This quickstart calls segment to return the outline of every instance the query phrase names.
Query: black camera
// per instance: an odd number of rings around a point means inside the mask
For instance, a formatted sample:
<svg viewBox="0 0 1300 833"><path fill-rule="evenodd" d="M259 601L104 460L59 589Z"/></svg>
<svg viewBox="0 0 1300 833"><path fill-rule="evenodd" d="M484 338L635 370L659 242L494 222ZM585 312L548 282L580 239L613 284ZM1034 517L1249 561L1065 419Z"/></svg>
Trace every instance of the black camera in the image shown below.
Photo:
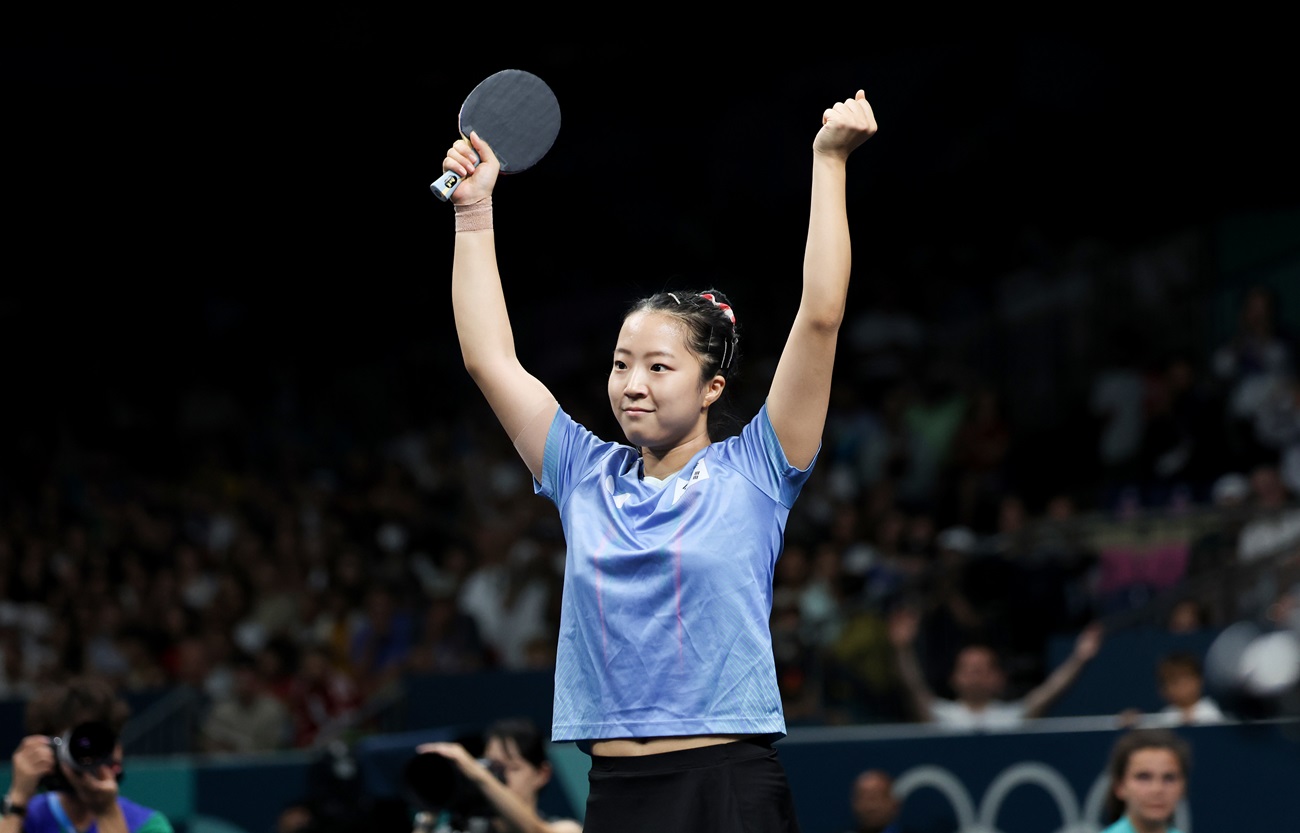
<svg viewBox="0 0 1300 833"><path fill-rule="evenodd" d="M423 810L435 813L444 812L461 819L493 816L498 813L476 784L462 773L455 762L437 753L428 752L415 755L406 762L403 772L403 778L408 797ZM501 782L505 783L504 769L497 763L481 757L478 761L491 771Z"/></svg>
<svg viewBox="0 0 1300 833"><path fill-rule="evenodd" d="M105 723L93 721L78 724L60 736L51 738L50 745L56 759L56 768L41 779L40 788L49 791L70 791L72 787L58 763L78 772L90 772L102 766L116 764L114 754L118 740L116 732ZM116 774L120 781L121 772Z"/></svg>

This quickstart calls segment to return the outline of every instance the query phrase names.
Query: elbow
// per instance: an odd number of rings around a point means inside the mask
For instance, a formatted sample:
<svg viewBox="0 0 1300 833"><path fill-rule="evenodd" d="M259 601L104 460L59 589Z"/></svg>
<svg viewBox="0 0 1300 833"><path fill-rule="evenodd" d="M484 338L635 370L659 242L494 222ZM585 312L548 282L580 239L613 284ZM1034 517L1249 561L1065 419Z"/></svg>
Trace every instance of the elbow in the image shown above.
<svg viewBox="0 0 1300 833"><path fill-rule="evenodd" d="M478 361L473 360L467 356L463 358L463 365L467 373L475 383L481 383L484 377L484 370L483 363Z"/></svg>
<svg viewBox="0 0 1300 833"><path fill-rule="evenodd" d="M805 328L810 332L826 335L835 335L839 330L844 320L845 308L843 304L811 304L806 302L801 304L796 317L796 324Z"/></svg>
<svg viewBox="0 0 1300 833"><path fill-rule="evenodd" d="M800 306L799 317L810 330L820 333L833 335L838 332L842 325L845 317L846 305L842 297L833 299L827 298L819 299L806 296Z"/></svg>
<svg viewBox="0 0 1300 833"><path fill-rule="evenodd" d="M844 316L842 307L833 312L817 316L814 316L810 324L817 331L826 334L833 334L838 333L843 323Z"/></svg>
<svg viewBox="0 0 1300 833"><path fill-rule="evenodd" d="M498 356L491 351L475 350L462 350L462 364L469 375L477 382L481 381L491 375L506 363L507 359L504 355Z"/></svg>

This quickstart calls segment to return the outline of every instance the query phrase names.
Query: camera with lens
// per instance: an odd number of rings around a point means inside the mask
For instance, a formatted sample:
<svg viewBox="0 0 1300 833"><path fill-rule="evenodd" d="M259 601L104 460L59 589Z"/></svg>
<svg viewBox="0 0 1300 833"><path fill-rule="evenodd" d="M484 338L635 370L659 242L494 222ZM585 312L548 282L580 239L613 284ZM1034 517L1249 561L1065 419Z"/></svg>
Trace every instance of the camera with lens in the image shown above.
<svg viewBox="0 0 1300 833"><path fill-rule="evenodd" d="M408 797L421 809L433 813L445 813L459 820L495 816L497 812L478 786L462 772L454 761L434 752L416 754L406 762L403 772L403 779ZM486 758L479 758L479 762L493 773L501 782L505 784L505 771L499 764Z"/></svg>
<svg viewBox="0 0 1300 833"><path fill-rule="evenodd" d="M58 763L76 772L91 772L100 767L115 764L114 754L118 740L116 732L107 724L95 720L78 724L60 736L51 738L50 745L56 760L56 768L40 780L40 787L47 791L70 791L72 787Z"/></svg>

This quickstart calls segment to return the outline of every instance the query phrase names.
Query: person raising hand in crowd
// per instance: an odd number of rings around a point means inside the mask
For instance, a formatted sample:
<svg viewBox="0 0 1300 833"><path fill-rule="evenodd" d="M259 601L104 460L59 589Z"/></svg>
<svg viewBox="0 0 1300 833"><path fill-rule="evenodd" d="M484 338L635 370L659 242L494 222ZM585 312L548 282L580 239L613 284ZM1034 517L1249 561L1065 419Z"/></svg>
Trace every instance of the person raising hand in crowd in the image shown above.
<svg viewBox="0 0 1300 833"><path fill-rule="evenodd" d="M1004 700L1007 681L995 646L981 643L969 643L959 651L948 680L955 697L948 699L936 696L926 681L914 648L919 622L918 613L908 608L900 608L892 613L889 622L889 635L894 648L899 677L916 720L956 729L977 730L1002 730L1018 728L1027 720L1040 717L1072 685L1088 662L1097 654L1104 636L1100 623L1090 624L1079 633L1071 655L1021 699Z"/></svg>

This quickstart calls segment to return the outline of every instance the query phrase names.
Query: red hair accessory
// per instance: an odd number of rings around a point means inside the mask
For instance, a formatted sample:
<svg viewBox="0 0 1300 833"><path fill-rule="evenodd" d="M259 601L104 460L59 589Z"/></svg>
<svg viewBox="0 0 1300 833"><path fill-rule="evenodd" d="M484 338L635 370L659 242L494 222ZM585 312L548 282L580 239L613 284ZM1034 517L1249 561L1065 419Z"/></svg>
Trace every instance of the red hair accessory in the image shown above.
<svg viewBox="0 0 1300 833"><path fill-rule="evenodd" d="M736 318L733 310L728 304L718 302L712 293L701 293L701 297L709 301L719 308L734 326L736 322Z"/></svg>

